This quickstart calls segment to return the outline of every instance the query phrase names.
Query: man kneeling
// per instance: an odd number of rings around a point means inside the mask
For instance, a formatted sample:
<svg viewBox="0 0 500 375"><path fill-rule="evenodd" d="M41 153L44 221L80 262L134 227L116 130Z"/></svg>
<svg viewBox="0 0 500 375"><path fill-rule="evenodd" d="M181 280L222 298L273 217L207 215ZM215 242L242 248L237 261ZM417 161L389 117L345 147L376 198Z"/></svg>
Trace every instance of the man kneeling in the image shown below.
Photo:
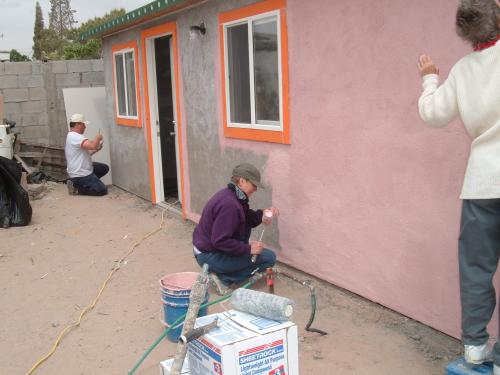
<svg viewBox="0 0 500 375"><path fill-rule="evenodd" d="M82 195L101 196L107 194L107 186L99 179L108 173L109 168L105 163L92 162L91 154L92 155L102 149L103 137L100 133L95 136L93 140L86 139L83 135L89 122L85 120L84 116L80 114L73 114L70 119L70 130L67 136L65 148L65 152L67 163L67 172L70 178L67 180L68 192L72 195Z"/></svg>
<svg viewBox="0 0 500 375"><path fill-rule="evenodd" d="M274 266L277 257L272 250L264 248L261 241L249 241L251 229L263 223L267 225L272 222L272 216L279 216L279 210L274 207L267 208L270 214L263 217L263 210L253 210L249 208L249 198L258 188L262 188L260 173L256 167L247 163L243 163L234 168L231 180L227 187L216 193L205 205L199 223L193 233L193 244L195 256L199 265L208 264L212 279L216 284L222 294L228 291L224 286L244 281L257 272L264 272L268 268Z"/></svg>

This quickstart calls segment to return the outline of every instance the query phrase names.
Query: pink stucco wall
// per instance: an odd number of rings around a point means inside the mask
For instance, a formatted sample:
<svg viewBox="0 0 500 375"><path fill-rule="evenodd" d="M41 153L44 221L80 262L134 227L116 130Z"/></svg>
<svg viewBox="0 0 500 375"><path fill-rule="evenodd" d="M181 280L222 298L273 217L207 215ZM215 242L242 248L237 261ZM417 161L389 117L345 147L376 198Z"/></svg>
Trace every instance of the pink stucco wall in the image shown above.
<svg viewBox="0 0 500 375"><path fill-rule="evenodd" d="M416 67L417 56L423 52L431 53L445 76L455 61L470 49L454 35L455 0L439 1L384 0L374 3L369 1L289 0L287 7L289 37L292 137L290 151L272 153L268 178L277 181L273 203L287 208L280 223L281 242L285 249L279 258L297 267L455 336L459 335L459 299L456 254L460 207L459 195L469 144L468 138L458 121L444 130L428 129L419 118L416 104L420 90L420 80Z"/></svg>

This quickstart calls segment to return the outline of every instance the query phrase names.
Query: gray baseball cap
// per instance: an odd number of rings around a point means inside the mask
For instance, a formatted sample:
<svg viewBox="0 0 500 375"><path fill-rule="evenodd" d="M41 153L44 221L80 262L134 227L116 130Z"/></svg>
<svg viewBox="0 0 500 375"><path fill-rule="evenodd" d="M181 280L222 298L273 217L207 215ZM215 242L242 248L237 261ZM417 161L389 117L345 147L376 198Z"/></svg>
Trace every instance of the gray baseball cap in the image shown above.
<svg viewBox="0 0 500 375"><path fill-rule="evenodd" d="M255 185L260 188L264 189L264 187L261 183L261 176L259 171L254 165L247 163L243 163L236 166L233 170L232 175L238 177L242 177L248 180Z"/></svg>

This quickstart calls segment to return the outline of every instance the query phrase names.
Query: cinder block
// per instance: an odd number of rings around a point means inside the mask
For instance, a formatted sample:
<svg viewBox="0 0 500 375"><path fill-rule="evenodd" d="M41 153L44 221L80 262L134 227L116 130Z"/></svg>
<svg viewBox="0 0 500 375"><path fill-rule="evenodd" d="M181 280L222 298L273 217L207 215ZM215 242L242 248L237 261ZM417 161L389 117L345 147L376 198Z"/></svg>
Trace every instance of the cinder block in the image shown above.
<svg viewBox="0 0 500 375"><path fill-rule="evenodd" d="M21 126L37 126L38 124L38 115L32 114L22 114L21 117Z"/></svg>
<svg viewBox="0 0 500 375"><path fill-rule="evenodd" d="M96 72L97 71L104 71L104 66L102 58L97 60L92 60L92 71Z"/></svg>
<svg viewBox="0 0 500 375"><path fill-rule="evenodd" d="M19 87L23 88L40 87L42 86L42 76L40 75L19 75L18 77L18 81Z"/></svg>
<svg viewBox="0 0 500 375"><path fill-rule="evenodd" d="M42 70L41 67L43 63L38 61L36 62L32 62L32 74L41 74Z"/></svg>
<svg viewBox="0 0 500 375"><path fill-rule="evenodd" d="M50 130L48 126L24 126L20 128L23 140L34 141L38 143L49 143L50 134Z"/></svg>
<svg viewBox="0 0 500 375"><path fill-rule="evenodd" d="M0 89L13 88L18 88L18 79L17 75L3 75L5 76L0 76Z"/></svg>
<svg viewBox="0 0 500 375"><path fill-rule="evenodd" d="M80 74L78 73L69 73L65 74L57 74L56 77L56 86L58 87L62 87L79 86L80 84Z"/></svg>
<svg viewBox="0 0 500 375"><path fill-rule="evenodd" d="M68 120L66 114L67 113L63 110L58 112L58 124L61 124L61 126L63 129L67 129L68 125Z"/></svg>
<svg viewBox="0 0 500 375"><path fill-rule="evenodd" d="M104 86L104 72L100 71L102 72L88 72L82 73L82 84L89 84L95 86Z"/></svg>
<svg viewBox="0 0 500 375"><path fill-rule="evenodd" d="M42 113L34 114L22 114L21 117L21 122L22 126L45 126L49 125L48 116L49 115L45 112L40 112Z"/></svg>
<svg viewBox="0 0 500 375"><path fill-rule="evenodd" d="M68 73L74 73L87 72L92 71L92 60L69 60L68 62L67 60Z"/></svg>
<svg viewBox="0 0 500 375"><path fill-rule="evenodd" d="M5 103L4 106L4 116L8 118L7 116L10 114L14 114L22 112L21 111L21 104L19 103Z"/></svg>
<svg viewBox="0 0 500 375"><path fill-rule="evenodd" d="M45 100L47 99L47 95L45 89L41 87L35 87L33 88L29 88L29 99L32 100Z"/></svg>
<svg viewBox="0 0 500 375"><path fill-rule="evenodd" d="M39 125L44 126L49 126L49 117L47 112L43 112L39 114L38 115L38 121Z"/></svg>
<svg viewBox="0 0 500 375"><path fill-rule="evenodd" d="M6 62L5 65L5 73L8 74L30 74L32 73L31 62Z"/></svg>
<svg viewBox="0 0 500 375"><path fill-rule="evenodd" d="M30 102L25 102L21 103L21 109L22 113L27 114L34 114L46 111L46 102L44 101L28 101Z"/></svg>
<svg viewBox="0 0 500 375"><path fill-rule="evenodd" d="M50 62L52 69L52 73L57 74L62 73L66 73L68 72L67 67L67 62L65 61L53 61L51 62Z"/></svg>
<svg viewBox="0 0 500 375"><path fill-rule="evenodd" d="M14 102L24 102L29 100L29 90L24 88L20 89L5 89L3 93L4 95L4 101L5 103Z"/></svg>

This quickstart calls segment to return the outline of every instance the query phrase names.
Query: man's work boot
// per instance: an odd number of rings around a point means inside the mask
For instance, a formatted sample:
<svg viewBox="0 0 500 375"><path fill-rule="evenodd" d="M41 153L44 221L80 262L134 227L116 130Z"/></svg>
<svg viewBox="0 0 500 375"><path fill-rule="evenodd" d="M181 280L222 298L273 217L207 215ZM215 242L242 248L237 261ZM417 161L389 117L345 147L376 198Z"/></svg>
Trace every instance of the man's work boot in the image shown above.
<svg viewBox="0 0 500 375"><path fill-rule="evenodd" d="M66 182L68 191L69 196L70 195L78 195L78 191L76 187L74 185L73 180L72 182L69 178Z"/></svg>

